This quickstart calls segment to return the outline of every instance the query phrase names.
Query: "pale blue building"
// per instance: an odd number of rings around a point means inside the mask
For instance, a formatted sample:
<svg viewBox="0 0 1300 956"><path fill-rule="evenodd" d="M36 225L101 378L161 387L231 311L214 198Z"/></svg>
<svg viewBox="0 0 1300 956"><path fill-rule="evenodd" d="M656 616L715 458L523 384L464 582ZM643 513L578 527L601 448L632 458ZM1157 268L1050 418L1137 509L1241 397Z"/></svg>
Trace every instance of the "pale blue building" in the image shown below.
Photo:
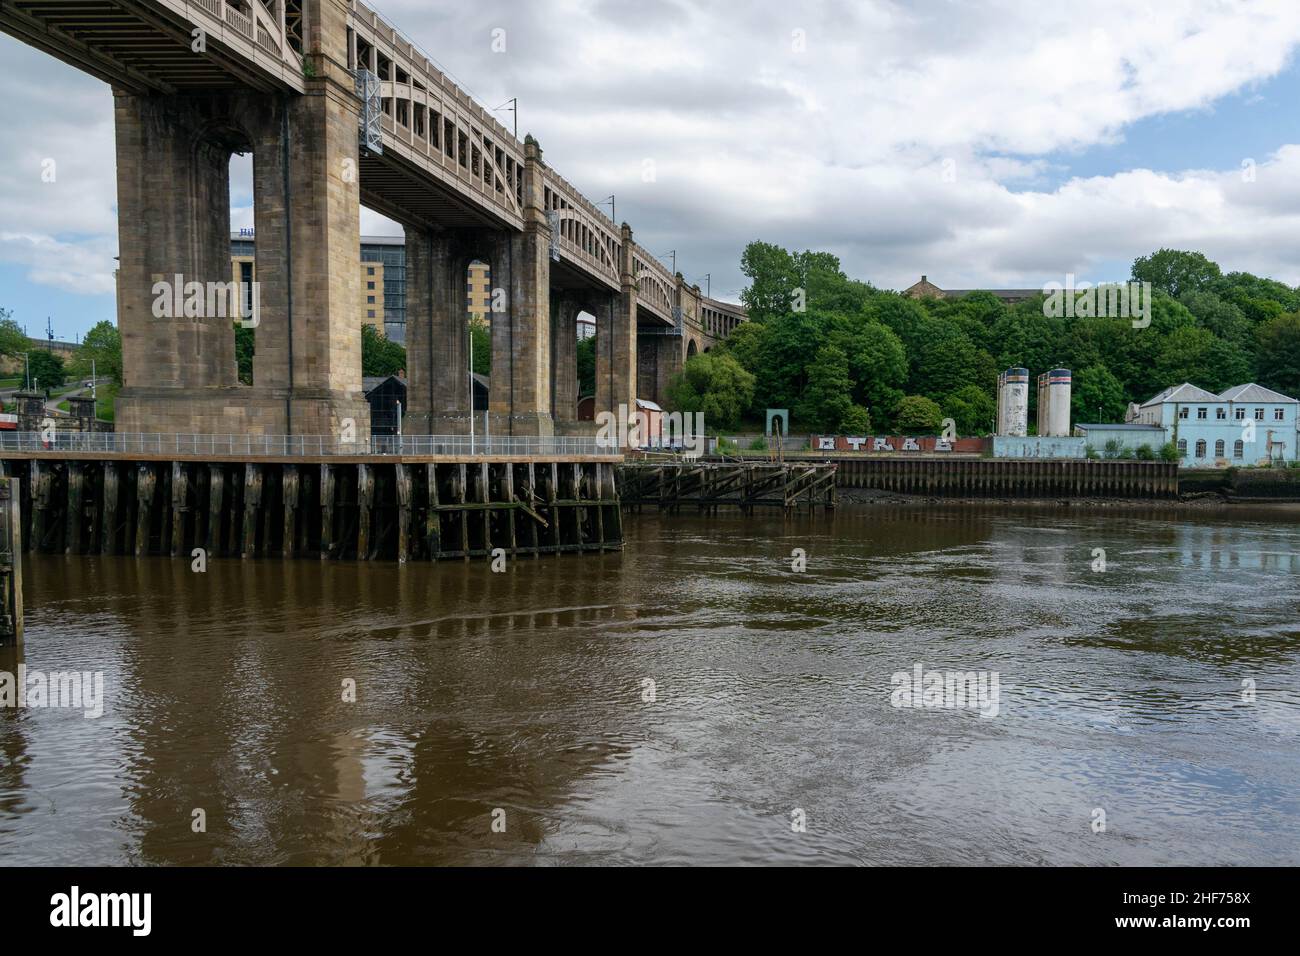
<svg viewBox="0 0 1300 956"><path fill-rule="evenodd" d="M1160 444L1176 442L1182 467L1221 467L1265 464L1271 462L1297 460L1298 419L1300 415L1300 401L1254 383L1232 387L1217 395L1187 382L1165 390L1141 405L1129 407L1128 423L1161 428L1164 437Z"/></svg>
<svg viewBox="0 0 1300 956"><path fill-rule="evenodd" d="M1075 434L1099 455L1105 455L1108 448L1117 448L1122 457L1136 457L1140 449L1145 448L1155 457L1167 442L1164 429L1160 426L1137 423L1102 423L1098 424L1080 423L1075 425Z"/></svg>

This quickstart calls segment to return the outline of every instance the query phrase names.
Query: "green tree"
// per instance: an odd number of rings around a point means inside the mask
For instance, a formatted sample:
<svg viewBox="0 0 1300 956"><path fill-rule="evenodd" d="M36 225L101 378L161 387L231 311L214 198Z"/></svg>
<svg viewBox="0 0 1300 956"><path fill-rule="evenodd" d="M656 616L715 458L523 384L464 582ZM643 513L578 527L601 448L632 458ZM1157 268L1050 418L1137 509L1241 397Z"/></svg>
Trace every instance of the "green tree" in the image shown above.
<svg viewBox="0 0 1300 956"><path fill-rule="evenodd" d="M913 435L937 433L941 426L943 414L939 405L927 397L919 395L908 395L899 402L895 417L897 428L905 434Z"/></svg>
<svg viewBox="0 0 1300 956"><path fill-rule="evenodd" d="M1259 383L1293 397L1300 397L1300 314L1293 313L1276 317L1262 326L1259 331L1259 347L1257 366Z"/></svg>
<svg viewBox="0 0 1300 956"><path fill-rule="evenodd" d="M1073 422L1121 422L1128 408L1122 383L1105 365L1095 364L1073 373L1071 393L1071 411Z"/></svg>
<svg viewBox="0 0 1300 956"><path fill-rule="evenodd" d="M99 377L107 377L118 384L122 384L122 342L120 333L113 323L106 320L99 322L88 331L73 355L70 371L75 377L88 379L92 373Z"/></svg>
<svg viewBox="0 0 1300 956"><path fill-rule="evenodd" d="M762 323L791 311L795 298L795 289L800 287L802 282L801 271L790 253L781 247L761 241L754 241L747 245L741 256L741 270L751 284L741 292L741 300L747 311L751 321Z"/></svg>
<svg viewBox="0 0 1300 956"><path fill-rule="evenodd" d="M237 323L234 328L237 371L238 379L241 384L248 385L253 384L253 362L255 351L255 330Z"/></svg>
<svg viewBox="0 0 1300 956"><path fill-rule="evenodd" d="M1139 257L1134 261L1131 273L1133 280L1141 282L1150 282L1154 288L1161 289L1176 298L1186 292L1204 290L1222 275L1218 265L1200 253L1162 248L1149 256Z"/></svg>
<svg viewBox="0 0 1300 956"><path fill-rule="evenodd" d="M1227 301L1236 305L1244 312L1249 313L1267 303L1278 306L1282 313L1300 311L1300 291L1275 280L1257 276L1243 272L1231 272L1212 284L1212 291ZM1268 316L1250 315L1257 321Z"/></svg>
<svg viewBox="0 0 1300 956"><path fill-rule="evenodd" d="M956 324L946 320L931 318L918 329L914 346L908 348L911 372L907 386L912 393L938 398L949 394L969 384L992 388L997 373L994 360L975 346L968 337Z"/></svg>
<svg viewBox="0 0 1300 956"><path fill-rule="evenodd" d="M748 372L757 373L761 363L764 339L769 329L768 325L752 322L743 322L714 350L732 355Z"/></svg>
<svg viewBox="0 0 1300 956"><path fill-rule="evenodd" d="M872 428L872 418L868 409L859 405L853 405L841 420L839 427L840 432L847 435L866 436L871 434Z"/></svg>
<svg viewBox="0 0 1300 956"><path fill-rule="evenodd" d="M406 368L406 349L399 344L391 341L379 333L374 325L367 324L362 327L362 375L367 376L385 376L398 374Z"/></svg>
<svg viewBox="0 0 1300 956"><path fill-rule="evenodd" d="M877 322L865 320L860 316L836 316L832 319L829 340L844 352L848 360L848 369L852 384L853 401L875 411L877 419L884 419L902 396L908 373L907 355L901 339L889 328Z"/></svg>
<svg viewBox="0 0 1300 956"><path fill-rule="evenodd" d="M974 385L967 385L949 395L945 400L942 407L947 416L952 418L959 435L981 435L989 433L993 429L996 412L996 402L989 391Z"/></svg>
<svg viewBox="0 0 1300 956"><path fill-rule="evenodd" d="M45 349L36 348L28 353L28 367L30 371L33 387L43 390L53 389L63 385L67 377L64 360L59 356Z"/></svg>
<svg viewBox="0 0 1300 956"><path fill-rule="evenodd" d="M579 398L594 395L596 374L595 369L595 348L596 340L594 336L578 341L576 358Z"/></svg>
<svg viewBox="0 0 1300 956"><path fill-rule="evenodd" d="M12 319L12 313L8 310L0 308L0 355L19 358L32 347L30 341L20 325Z"/></svg>
<svg viewBox="0 0 1300 956"><path fill-rule="evenodd" d="M469 329L472 351L472 371L478 375L491 376L491 339L490 326L481 314L474 314L469 317ZM594 383L594 370L592 379Z"/></svg>
<svg viewBox="0 0 1300 956"><path fill-rule="evenodd" d="M762 338L762 347L756 377L758 392L771 407L794 408L799 404L808 380L809 356L815 355L823 339L824 324L821 317L806 313L788 313L772 320Z"/></svg>
<svg viewBox="0 0 1300 956"><path fill-rule="evenodd" d="M843 350L834 345L825 345L817 350L814 360L807 367L808 383L801 402L796 408L796 412L802 423L822 431L837 431L854 406L851 395L852 382L849 376L849 361Z"/></svg>
<svg viewBox="0 0 1300 956"><path fill-rule="evenodd" d="M699 353L687 360L682 371L673 377L666 388L670 410L689 412L703 412L706 428L735 428L752 401L755 378L728 354Z"/></svg>
<svg viewBox="0 0 1300 956"><path fill-rule="evenodd" d="M1219 366L1224 357L1224 350L1209 330L1197 327L1183 327L1174 330L1163 338L1157 354L1154 368L1158 381L1170 384L1175 384L1188 381L1217 392L1228 383L1218 386L1222 370ZM1242 369L1234 369L1234 374L1238 374Z"/></svg>

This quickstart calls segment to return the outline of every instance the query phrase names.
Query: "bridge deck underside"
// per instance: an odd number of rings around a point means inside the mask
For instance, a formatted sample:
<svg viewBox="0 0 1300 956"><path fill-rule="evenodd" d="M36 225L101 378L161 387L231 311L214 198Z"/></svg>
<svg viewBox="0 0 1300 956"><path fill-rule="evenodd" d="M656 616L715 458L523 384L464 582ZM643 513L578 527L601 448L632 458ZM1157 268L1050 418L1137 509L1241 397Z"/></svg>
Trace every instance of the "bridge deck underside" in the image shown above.
<svg viewBox="0 0 1300 956"><path fill-rule="evenodd" d="M271 89L276 84L253 63L225 48L216 36L207 36L203 53L191 49L193 24L174 16L162 6L146 3L126 4L112 0L5 0L0 5L0 29L106 82L136 92L156 91L165 93L249 87Z"/></svg>
<svg viewBox="0 0 1300 956"><path fill-rule="evenodd" d="M491 226L500 227L501 223L488 214L486 209L478 208L461 198L455 189L434 179L425 171L412 166L397 155L374 155L363 152L359 162L362 199L366 205L401 222L415 225L453 227Z"/></svg>

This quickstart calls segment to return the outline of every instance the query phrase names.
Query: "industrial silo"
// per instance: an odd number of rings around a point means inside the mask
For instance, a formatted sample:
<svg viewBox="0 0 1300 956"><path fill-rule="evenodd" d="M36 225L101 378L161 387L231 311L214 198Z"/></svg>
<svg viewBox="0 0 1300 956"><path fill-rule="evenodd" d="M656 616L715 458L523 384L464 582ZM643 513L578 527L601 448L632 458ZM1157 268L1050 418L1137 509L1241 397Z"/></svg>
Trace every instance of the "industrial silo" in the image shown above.
<svg viewBox="0 0 1300 956"><path fill-rule="evenodd" d="M1038 376L1037 400L1038 404L1038 425L1037 432L1039 436L1061 437L1070 435L1071 400L1071 373L1069 369L1057 368Z"/></svg>
<svg viewBox="0 0 1300 956"><path fill-rule="evenodd" d="M997 398L997 434L1004 436L1026 437L1027 432L1027 418L1029 370L1020 366L1008 369L999 376Z"/></svg>

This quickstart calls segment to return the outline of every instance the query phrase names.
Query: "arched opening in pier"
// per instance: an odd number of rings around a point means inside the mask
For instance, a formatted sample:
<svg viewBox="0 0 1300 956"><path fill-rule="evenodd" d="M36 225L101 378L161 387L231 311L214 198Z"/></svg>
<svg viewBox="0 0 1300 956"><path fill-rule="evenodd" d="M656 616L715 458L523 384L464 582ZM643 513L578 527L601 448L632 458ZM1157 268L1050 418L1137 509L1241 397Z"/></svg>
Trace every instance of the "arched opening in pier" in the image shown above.
<svg viewBox="0 0 1300 956"><path fill-rule="evenodd" d="M186 131L185 147L192 165L188 233L184 242L173 247L179 280L182 288L173 290L173 335L182 381L194 387L229 387L251 383L251 334L257 318L256 254L252 236L253 204L252 139L234 114L214 110ZM240 369L240 353L246 353L246 368Z"/></svg>
<svg viewBox="0 0 1300 956"><path fill-rule="evenodd" d="M490 263L474 258L466 268L465 300L468 335L468 360L471 377L471 406L475 415L482 415L489 410L492 366L492 316L495 309L501 308L501 295L493 289Z"/></svg>
<svg viewBox="0 0 1300 956"><path fill-rule="evenodd" d="M576 323L577 328L576 363L577 394L573 397L577 409L576 416L579 420L583 418L584 401L587 406L593 406L596 387L596 354L597 332L595 316L588 311L580 311L577 316Z"/></svg>
<svg viewBox="0 0 1300 956"><path fill-rule="evenodd" d="M253 171L253 156L250 149L232 152L229 162L229 203L231 280L237 284L237 315L231 316L237 383L248 387L254 384L253 358L256 351L256 323L260 317L254 313L260 310L260 296L254 297L259 287L257 283Z"/></svg>

